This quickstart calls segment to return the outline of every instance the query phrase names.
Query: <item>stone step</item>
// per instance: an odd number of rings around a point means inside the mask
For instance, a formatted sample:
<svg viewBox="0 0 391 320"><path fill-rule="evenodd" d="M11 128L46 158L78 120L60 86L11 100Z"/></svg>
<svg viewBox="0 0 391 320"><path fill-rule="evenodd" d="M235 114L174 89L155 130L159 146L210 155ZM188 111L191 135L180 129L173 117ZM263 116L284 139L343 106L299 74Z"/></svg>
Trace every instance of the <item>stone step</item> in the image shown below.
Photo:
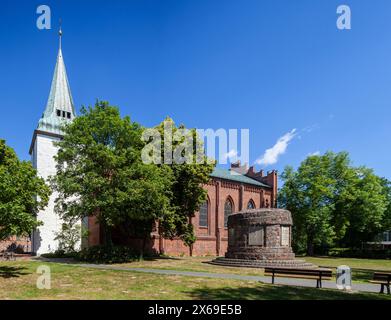
<svg viewBox="0 0 391 320"><path fill-rule="evenodd" d="M303 260L254 260L236 259L232 259L220 257L208 262L215 265L227 266L238 267L246 267L257 268L272 267L299 268L307 268L312 269L318 267Z"/></svg>

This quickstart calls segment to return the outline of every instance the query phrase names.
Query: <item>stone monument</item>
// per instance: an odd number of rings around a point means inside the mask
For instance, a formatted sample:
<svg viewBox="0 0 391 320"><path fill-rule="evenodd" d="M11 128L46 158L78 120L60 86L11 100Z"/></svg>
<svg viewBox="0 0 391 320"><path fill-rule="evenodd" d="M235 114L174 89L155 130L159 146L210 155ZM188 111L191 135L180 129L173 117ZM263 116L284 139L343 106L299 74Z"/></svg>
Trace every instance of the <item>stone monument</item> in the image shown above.
<svg viewBox="0 0 391 320"><path fill-rule="evenodd" d="M213 264L234 266L251 267L268 267L273 266L291 268L312 268L317 267L312 264L301 260L296 259L291 247L292 229L292 220L291 213L287 210L272 208L265 208L261 209L256 209L246 210L233 214L228 217L228 248L225 257L220 257L212 261Z"/></svg>

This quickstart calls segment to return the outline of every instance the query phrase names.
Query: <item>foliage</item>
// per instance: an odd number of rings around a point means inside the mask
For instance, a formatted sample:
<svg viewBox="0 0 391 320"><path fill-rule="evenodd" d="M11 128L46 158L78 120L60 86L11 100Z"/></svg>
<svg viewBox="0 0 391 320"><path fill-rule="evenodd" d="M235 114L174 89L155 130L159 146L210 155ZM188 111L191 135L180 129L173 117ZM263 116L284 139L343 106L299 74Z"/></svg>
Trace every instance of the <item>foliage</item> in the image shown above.
<svg viewBox="0 0 391 320"><path fill-rule="evenodd" d="M172 119L168 117L156 128L160 131L162 145L167 137L167 132L163 132L165 128L169 127L172 133L172 157L175 158L175 150L182 146L191 144L189 153L184 148L180 155L189 160L182 163L178 163L174 161L170 164L165 163L160 166L169 169L172 171L173 175L171 206L175 211L175 215L172 216L173 219L166 219L161 221L162 235L168 238L180 237L186 245L191 247L196 239L191 219L202 203L206 201L207 192L203 187L204 184L208 183L216 163L207 158L203 152L199 153L196 151L203 150L203 143L195 129L186 129L184 125L180 125L177 127ZM187 133L180 139L175 139L179 132ZM164 147L162 150L162 157L166 156Z"/></svg>
<svg viewBox="0 0 391 320"><path fill-rule="evenodd" d="M57 232L55 238L53 239L59 241L59 249L64 251L65 253L69 253L74 252L78 249L77 246L83 236L83 232L82 228L80 224L76 224L72 222L64 222L62 225L61 231Z"/></svg>
<svg viewBox="0 0 391 320"><path fill-rule="evenodd" d="M57 157L57 174L52 180L53 187L59 194L56 204L56 209L64 218L71 219L82 218L87 215L96 215L102 228L105 245L112 245L111 230L120 227L124 232L124 226L137 226L137 228L127 228L126 233L135 232L146 241L157 221L162 236L168 238L180 237L189 247L195 240L191 218L200 205L206 198L206 192L201 186L209 181L209 175L213 171L214 163L172 164L149 164L142 161L141 153L148 142L141 139L145 129L127 117L121 118L118 108L110 106L107 102L97 102L95 107L82 108L81 115L70 124L64 127L65 138L58 143L59 151ZM197 138L195 130L190 130L195 146L202 142ZM173 127L173 137L183 126L176 128L172 120L168 119ZM166 136L163 131L163 123L157 127L162 137ZM174 150L184 138L173 143ZM195 150L190 156L196 158ZM202 158L207 159L203 153Z"/></svg>
<svg viewBox="0 0 391 320"><path fill-rule="evenodd" d="M381 182L383 186L384 193L387 199L388 205L385 212L383 223L383 231L391 230L391 181L388 180L382 177Z"/></svg>
<svg viewBox="0 0 391 320"><path fill-rule="evenodd" d="M358 168L351 166L348 154L344 152L336 154L328 151L325 155L315 156L310 156L301 163L297 171L290 167L286 167L280 178L285 182L279 193L279 204L292 212L294 222L293 233L294 248L299 250L305 248L308 254L312 256L315 247L328 247L336 243L348 246L356 246L363 241L368 241L384 228L384 219L387 206L389 205L381 179L373 174L373 170L363 167Z"/></svg>
<svg viewBox="0 0 391 320"><path fill-rule="evenodd" d="M135 250L126 246L113 246L110 248L106 246L95 246L82 249L78 255L78 260L82 261L94 263L120 263L129 262L138 259L139 255Z"/></svg>
<svg viewBox="0 0 391 320"><path fill-rule="evenodd" d="M79 255L79 252L75 251L70 252L66 252L66 251L62 249L59 249L54 252L41 254L42 257L47 258L67 258L78 259Z"/></svg>
<svg viewBox="0 0 391 320"><path fill-rule="evenodd" d="M5 141L0 139L0 241L12 235L21 236L27 236L30 232L41 224L36 218L37 212L46 206L50 195L50 190L43 179L37 176L37 172L32 166L30 162L19 160L15 152L5 144Z"/></svg>
<svg viewBox="0 0 391 320"><path fill-rule="evenodd" d="M387 197L384 192L384 188L379 177L376 176L371 169L362 167L355 169L355 174L350 185L346 189L345 193L339 198L335 216L341 215L345 214L347 222L346 232L339 243L344 246L353 247L360 247L361 243L373 240L376 235L383 231L385 224L385 216L388 205Z"/></svg>
<svg viewBox="0 0 391 320"><path fill-rule="evenodd" d="M59 194L56 204L56 210L64 217L68 219L80 219L88 215L95 215L102 228L103 234L103 240L108 247L112 246L111 229L129 219L140 221L152 221L172 215L170 204L172 177L170 171L152 164L144 164L141 160L141 151L144 145L141 139L142 128L128 117L121 118L118 108L111 106L106 102L97 102L95 107L82 108L81 115L64 128L64 139L58 143L59 150L56 158L57 162L57 174L52 181L54 188Z"/></svg>

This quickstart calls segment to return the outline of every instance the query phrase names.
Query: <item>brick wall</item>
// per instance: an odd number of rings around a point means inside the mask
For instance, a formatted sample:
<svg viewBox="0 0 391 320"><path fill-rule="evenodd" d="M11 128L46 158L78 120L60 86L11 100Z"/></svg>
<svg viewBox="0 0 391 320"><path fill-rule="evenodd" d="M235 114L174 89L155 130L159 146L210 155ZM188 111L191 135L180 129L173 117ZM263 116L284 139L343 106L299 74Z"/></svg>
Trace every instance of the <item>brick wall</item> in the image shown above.
<svg viewBox="0 0 391 320"><path fill-rule="evenodd" d="M249 185L242 185L236 182L217 179L213 179L210 183L204 186L208 193L208 227L199 227L199 212L196 212L192 220L197 237L197 239L193 247L193 255L196 256L216 255L223 256L227 250L228 242L228 232L224 225L224 210L225 202L229 199L233 206L233 213L246 208L249 201L253 202L257 208L265 207L265 203L272 204L273 194L273 189L265 188ZM185 246L181 240L172 240L162 239L163 244L160 248L164 251L165 254L177 256L180 255L189 255L189 248ZM158 236L154 241L159 242ZM158 247L156 244L154 247Z"/></svg>
<svg viewBox="0 0 391 320"><path fill-rule="evenodd" d="M24 253L31 252L31 242L29 237L17 237L13 236L4 241L0 241L0 252L6 250L14 250L18 248L22 249Z"/></svg>
<svg viewBox="0 0 391 320"><path fill-rule="evenodd" d="M273 184L271 188L242 184L238 182L214 178L208 184L204 186L208 193L208 227L203 227L199 226L199 212L196 212L192 220L197 239L193 247L193 255L198 256L204 256L208 255L219 256L224 256L228 245L228 231L224 224L224 207L227 200L231 201L234 212L246 209L249 201L253 201L256 208L269 207L274 206L276 196L277 186ZM191 254L189 248L179 239L169 240L160 238L158 233L154 232L152 238L146 247L150 251L162 253L175 256ZM99 229L92 218L89 222L90 228L89 245L96 244L99 239ZM272 171L266 176L260 175L260 179L267 181L269 183L277 183L276 176L276 172ZM140 240L136 239L128 239L122 242L134 247L139 248L141 244Z"/></svg>

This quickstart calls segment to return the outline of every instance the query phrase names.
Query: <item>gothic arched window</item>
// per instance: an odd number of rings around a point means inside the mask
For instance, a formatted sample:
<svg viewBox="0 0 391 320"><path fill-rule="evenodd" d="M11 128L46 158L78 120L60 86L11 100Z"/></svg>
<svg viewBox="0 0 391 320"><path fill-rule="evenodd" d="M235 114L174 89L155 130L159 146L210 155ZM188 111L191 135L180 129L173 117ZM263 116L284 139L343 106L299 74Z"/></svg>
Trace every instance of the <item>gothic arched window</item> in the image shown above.
<svg viewBox="0 0 391 320"><path fill-rule="evenodd" d="M199 213L199 226L202 227L208 227L208 201L206 201L200 206Z"/></svg>
<svg viewBox="0 0 391 320"><path fill-rule="evenodd" d="M247 209L255 209L255 204L253 200L251 198L247 205Z"/></svg>
<svg viewBox="0 0 391 320"><path fill-rule="evenodd" d="M227 199L224 206L224 227L227 227L228 217L228 216L232 214L233 210L233 204L231 200L229 199Z"/></svg>

